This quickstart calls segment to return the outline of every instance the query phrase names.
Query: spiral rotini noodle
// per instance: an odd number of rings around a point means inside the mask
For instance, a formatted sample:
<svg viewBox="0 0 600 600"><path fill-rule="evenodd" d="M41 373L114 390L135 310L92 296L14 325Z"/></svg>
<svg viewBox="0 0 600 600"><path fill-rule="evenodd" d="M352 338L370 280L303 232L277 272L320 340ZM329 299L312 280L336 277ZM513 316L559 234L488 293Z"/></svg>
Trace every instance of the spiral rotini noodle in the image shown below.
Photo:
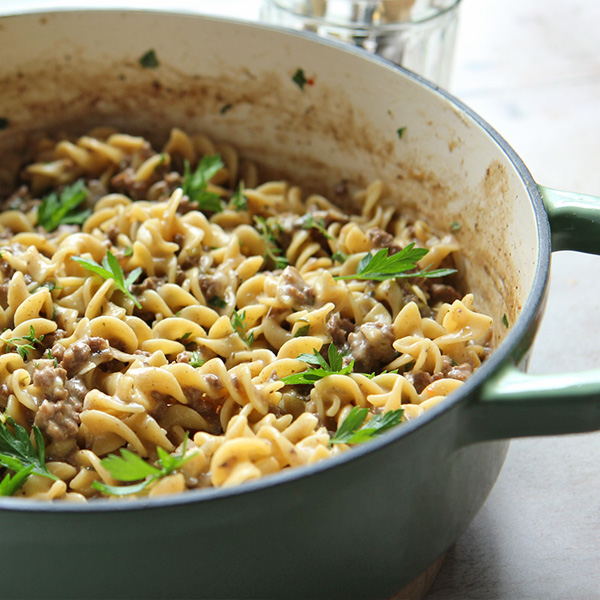
<svg viewBox="0 0 600 600"><path fill-rule="evenodd" d="M175 128L158 152L145 139L102 126L77 139L43 140L35 161L22 168L22 184L5 200L0 222L0 402L4 414L31 432L37 427L43 435L48 468L57 480L31 474L15 495L48 500L86 501L103 495L94 482L120 486L103 459L126 448L154 465L162 451L187 458L176 470L156 479L140 493L153 496L206 487L227 487L328 458L350 449L349 443L332 443L332 437L355 406L368 409L368 418L403 409L402 420L412 420L456 390L488 355L492 319L476 310L474 295L457 293L451 278L440 280L419 276L378 280L354 278L365 255L385 248L391 256L411 244L429 250L417 263L418 271L451 267L459 246L451 233L436 235L425 222L409 220L379 180L337 202L283 181L259 182L257 166L241 158L232 146ZM41 207L51 194L60 199L78 180L84 183L85 199L77 209L90 211L83 216L48 228L41 221ZM332 344L351 372L330 374L309 385L286 384L285 378L311 369L302 355L326 354ZM218 156L222 162L200 191L213 202L208 210L186 189L186 171L193 172L204 158ZM110 253L124 276L140 272L124 289L115 278L98 275L80 260L105 265Z"/></svg>

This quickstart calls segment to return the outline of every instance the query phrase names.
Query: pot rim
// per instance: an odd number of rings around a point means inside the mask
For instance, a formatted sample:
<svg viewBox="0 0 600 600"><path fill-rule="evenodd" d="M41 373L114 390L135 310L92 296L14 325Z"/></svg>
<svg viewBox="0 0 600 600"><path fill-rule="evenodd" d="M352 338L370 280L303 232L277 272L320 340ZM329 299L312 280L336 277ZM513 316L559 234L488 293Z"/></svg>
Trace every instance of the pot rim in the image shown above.
<svg viewBox="0 0 600 600"><path fill-rule="evenodd" d="M526 190L534 211L537 237L537 258L531 287L518 318L498 347L464 384L449 397L414 420L404 424L363 445L312 465L292 468L229 488L202 488L173 495L128 500L94 499L86 503L71 503L63 501L53 503L32 499L8 497L0 497L0 510L31 513L66 513L91 514L176 508L190 504L202 504L257 493L275 486L284 486L323 473L352 461L357 461L425 428L430 422L466 402L469 396L506 362L511 361L511 355L526 336L531 325L541 311L547 286L550 266L551 242L550 225L538 186L522 159L501 135L486 121L460 100L434 83L380 56L368 54L356 47L320 37L312 32L289 30L280 27L225 17L217 17L165 9L116 9L109 6L105 8L81 9L63 8L51 9L34 8L0 17L0 23L5 20L76 13L93 15L97 13L110 14L153 14L210 21L253 29L259 29L302 38L312 43L328 46L370 62L377 68L388 69L410 79L459 111L466 119L471 121L494 141L517 173Z"/></svg>

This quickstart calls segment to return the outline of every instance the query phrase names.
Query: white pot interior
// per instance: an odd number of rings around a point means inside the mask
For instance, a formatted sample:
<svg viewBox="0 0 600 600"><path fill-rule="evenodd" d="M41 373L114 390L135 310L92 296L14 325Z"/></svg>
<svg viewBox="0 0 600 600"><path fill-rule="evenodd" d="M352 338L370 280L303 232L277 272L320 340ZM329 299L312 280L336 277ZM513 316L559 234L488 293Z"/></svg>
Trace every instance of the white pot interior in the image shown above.
<svg viewBox="0 0 600 600"><path fill-rule="evenodd" d="M445 231L453 221L461 225L455 234L463 249L464 288L477 292L477 305L495 318L497 339L507 334L501 322L504 314L514 323L530 291L538 256L538 230L527 187L500 145L465 111L425 85L378 60L295 34L272 30L255 25L171 14L109 11L38 14L4 18L0 23L0 116L8 120L8 127L0 132L0 185L8 186L23 159L22 152L34 131L67 128L81 133L94 124L107 123L160 140L174 125L233 144L244 157L257 160L266 177L285 175L308 190L330 191L343 179L359 187L378 177L388 183L390 201L399 202L408 213L422 215L434 228ZM157 68L142 68L138 58L153 48L160 63ZM291 78L301 68L309 81L302 90Z"/></svg>

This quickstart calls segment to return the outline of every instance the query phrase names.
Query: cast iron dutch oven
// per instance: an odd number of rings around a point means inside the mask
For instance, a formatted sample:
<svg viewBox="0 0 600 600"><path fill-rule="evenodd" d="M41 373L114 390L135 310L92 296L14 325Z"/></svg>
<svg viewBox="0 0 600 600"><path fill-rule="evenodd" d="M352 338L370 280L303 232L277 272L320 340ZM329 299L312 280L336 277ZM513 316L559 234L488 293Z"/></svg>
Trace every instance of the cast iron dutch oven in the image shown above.
<svg viewBox="0 0 600 600"><path fill-rule="evenodd" d="M378 177L386 181L406 212L422 215L437 228L459 221L465 289L474 290L480 305L495 317L497 349L465 385L428 414L336 459L225 490L206 490L153 500L91 502L86 505L51 504L7 498L1 500L0 588L2 597L85 598L385 598L391 596L443 554L468 525L485 500L501 469L510 437L591 431L600 428L600 372L531 377L523 372L544 304L551 252L564 249L599 252L600 210L598 200L540 188L508 144L473 112L446 93L385 61L308 36L241 22L155 12L69 11L13 16L0 19L0 114L2 118L0 184L10 185L31 131L69 128L80 133L94 124L107 123L159 139L174 125L232 143L273 177L284 173L307 188L330 189L342 180L358 186ZM152 49L159 63L148 69L138 59Z"/></svg>

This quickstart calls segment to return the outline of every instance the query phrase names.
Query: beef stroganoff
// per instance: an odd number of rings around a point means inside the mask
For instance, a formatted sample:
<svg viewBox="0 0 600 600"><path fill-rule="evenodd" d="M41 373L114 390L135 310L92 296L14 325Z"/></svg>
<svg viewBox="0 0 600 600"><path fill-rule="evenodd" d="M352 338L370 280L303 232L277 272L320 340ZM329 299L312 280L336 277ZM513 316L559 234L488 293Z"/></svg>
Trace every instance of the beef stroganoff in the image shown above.
<svg viewBox="0 0 600 600"><path fill-rule="evenodd" d="M303 193L301 188L282 181L260 182L256 166L241 159L233 147L176 128L159 151L145 139L103 127L75 139L43 140L37 146L35 159L21 170L21 186L5 195L0 221L0 427L1 494L51 500L85 501L92 498L155 496L197 488L230 486L331 457L419 415L457 389L490 352L492 318L475 310L473 294L460 294L453 286L454 254L461 251L453 233L435 234L424 221L408 219L380 180L352 194L342 182L333 198Z"/></svg>

